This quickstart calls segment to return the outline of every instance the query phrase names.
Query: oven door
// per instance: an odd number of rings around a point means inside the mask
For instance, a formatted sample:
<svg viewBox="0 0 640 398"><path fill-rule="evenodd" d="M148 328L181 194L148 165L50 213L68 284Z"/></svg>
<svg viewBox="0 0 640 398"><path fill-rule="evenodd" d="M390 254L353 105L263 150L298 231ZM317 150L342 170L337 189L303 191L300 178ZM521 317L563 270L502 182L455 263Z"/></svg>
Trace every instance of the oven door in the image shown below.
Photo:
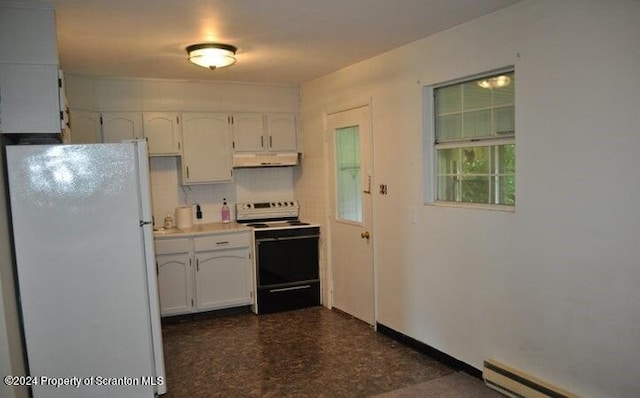
<svg viewBox="0 0 640 398"><path fill-rule="evenodd" d="M304 236L270 237L260 238L256 236L256 250L258 269L258 286L284 286L309 281L315 281L319 279L318 235L302 235Z"/></svg>

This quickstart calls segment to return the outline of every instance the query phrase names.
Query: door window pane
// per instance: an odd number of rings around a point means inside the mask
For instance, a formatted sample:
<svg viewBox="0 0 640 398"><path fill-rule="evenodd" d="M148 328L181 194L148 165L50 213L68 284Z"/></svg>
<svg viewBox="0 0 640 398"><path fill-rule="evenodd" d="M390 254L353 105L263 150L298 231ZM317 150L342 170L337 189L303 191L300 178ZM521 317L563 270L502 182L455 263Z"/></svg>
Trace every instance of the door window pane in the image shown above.
<svg viewBox="0 0 640 398"><path fill-rule="evenodd" d="M360 158L360 143L359 130L358 126L354 126L337 129L335 134L336 156L336 173L337 211L336 218L344 220L358 222L362 222L362 199L361 195L362 189L361 184L362 178Z"/></svg>

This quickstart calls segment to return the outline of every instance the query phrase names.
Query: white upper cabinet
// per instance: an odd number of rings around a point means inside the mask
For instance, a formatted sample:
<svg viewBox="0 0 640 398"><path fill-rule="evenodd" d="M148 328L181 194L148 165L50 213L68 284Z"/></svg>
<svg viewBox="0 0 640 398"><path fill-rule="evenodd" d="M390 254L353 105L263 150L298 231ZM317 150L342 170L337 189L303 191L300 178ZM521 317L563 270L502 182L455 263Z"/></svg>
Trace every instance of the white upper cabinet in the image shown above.
<svg viewBox="0 0 640 398"><path fill-rule="evenodd" d="M102 142L100 120L100 113L93 111L89 111L75 110L70 112L71 144L83 144L98 143Z"/></svg>
<svg viewBox="0 0 640 398"><path fill-rule="evenodd" d="M236 152L261 152L265 150L266 121L263 113L236 113L232 115L233 133L233 147Z"/></svg>
<svg viewBox="0 0 640 398"><path fill-rule="evenodd" d="M41 4L33 4L13 2L0 4L0 63L58 65L56 22L55 13L52 7Z"/></svg>
<svg viewBox="0 0 640 398"><path fill-rule="evenodd" d="M142 112L103 112L101 118L103 143L119 143L124 140L139 139L143 138L143 129Z"/></svg>
<svg viewBox="0 0 640 398"><path fill-rule="evenodd" d="M235 152L248 152L252 153L265 152L297 152L297 127L295 114L289 113L271 113L267 114L259 113L236 113L232 115L234 146Z"/></svg>
<svg viewBox="0 0 640 398"><path fill-rule="evenodd" d="M279 114L267 114L266 119L267 117L268 150L274 152L293 152L297 151L297 127L295 114L285 113L281 113Z"/></svg>
<svg viewBox="0 0 640 398"><path fill-rule="evenodd" d="M44 3L30 4L26 2L0 2L0 133L61 133L60 83L58 73L58 60L56 40L55 14L53 8Z"/></svg>
<svg viewBox="0 0 640 398"><path fill-rule="evenodd" d="M182 165L182 181L183 185L225 182L232 182L232 150L230 126L230 117L225 113L183 113L183 142Z"/></svg>
<svg viewBox="0 0 640 398"><path fill-rule="evenodd" d="M61 114L58 69L58 65L12 64L0 64L0 133L61 133Z"/></svg>
<svg viewBox="0 0 640 398"><path fill-rule="evenodd" d="M180 119L180 114L171 112L144 112L143 117L144 136L148 139L149 156L173 156L181 154L182 137Z"/></svg>

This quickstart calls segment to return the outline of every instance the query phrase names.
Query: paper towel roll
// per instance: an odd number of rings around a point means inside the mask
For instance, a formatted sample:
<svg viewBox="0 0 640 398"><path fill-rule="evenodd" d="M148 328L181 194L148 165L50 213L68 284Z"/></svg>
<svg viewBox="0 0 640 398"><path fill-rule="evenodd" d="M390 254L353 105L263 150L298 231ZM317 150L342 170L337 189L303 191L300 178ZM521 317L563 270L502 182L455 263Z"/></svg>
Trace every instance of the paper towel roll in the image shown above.
<svg viewBox="0 0 640 398"><path fill-rule="evenodd" d="M175 211L176 226L180 229L189 228L193 226L192 217L192 207L188 206L181 207L177 207Z"/></svg>

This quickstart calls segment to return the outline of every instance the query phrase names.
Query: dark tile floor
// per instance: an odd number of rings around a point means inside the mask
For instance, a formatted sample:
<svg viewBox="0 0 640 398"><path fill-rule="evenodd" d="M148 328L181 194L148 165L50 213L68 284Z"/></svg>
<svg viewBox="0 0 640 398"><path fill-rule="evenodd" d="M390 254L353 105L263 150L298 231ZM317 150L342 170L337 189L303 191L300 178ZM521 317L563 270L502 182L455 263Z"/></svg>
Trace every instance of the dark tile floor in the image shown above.
<svg viewBox="0 0 640 398"><path fill-rule="evenodd" d="M451 374L453 370L430 358L376 332L366 324L343 313L329 310L322 306L302 310L259 316L249 313L163 325L163 332L168 391L166 398L199 397L366 397L421 383Z"/></svg>

